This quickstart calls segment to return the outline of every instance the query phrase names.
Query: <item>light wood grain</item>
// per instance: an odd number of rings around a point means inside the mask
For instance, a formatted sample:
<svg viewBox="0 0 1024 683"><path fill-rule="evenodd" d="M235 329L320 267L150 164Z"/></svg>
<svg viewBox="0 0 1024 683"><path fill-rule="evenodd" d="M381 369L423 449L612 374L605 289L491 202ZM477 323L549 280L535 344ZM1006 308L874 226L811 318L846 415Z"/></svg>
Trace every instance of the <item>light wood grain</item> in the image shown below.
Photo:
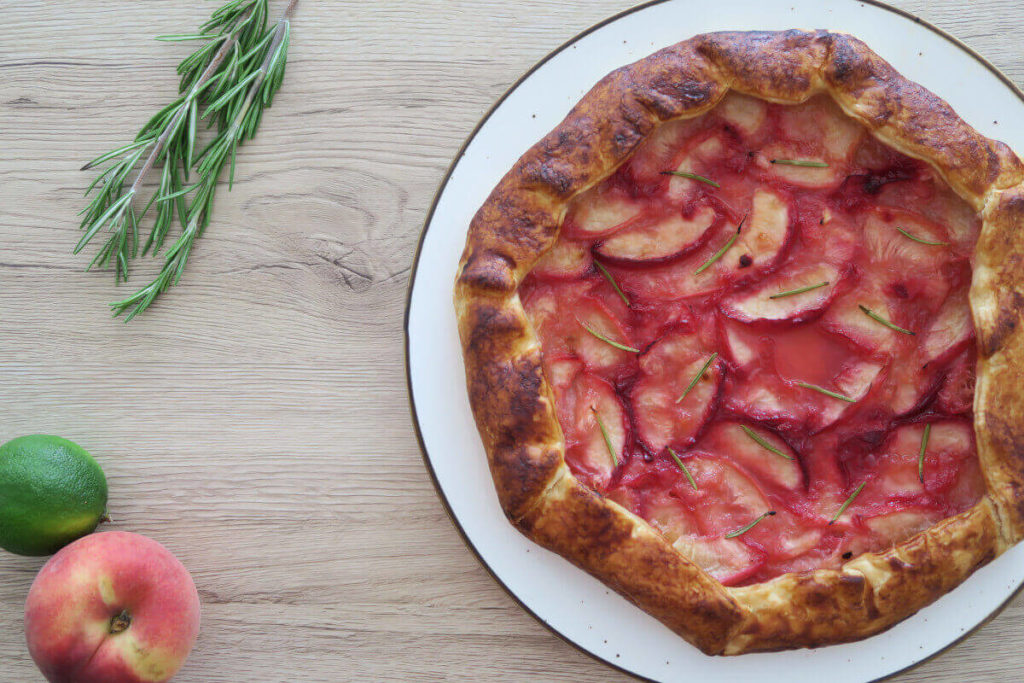
<svg viewBox="0 0 1024 683"><path fill-rule="evenodd" d="M169 546L193 572L204 602L203 634L179 681L210 683L375 680L611 680L627 678L559 640L516 605L480 566L447 518L424 469L408 413L402 351L402 318L408 277L421 225L444 170L480 117L523 71L571 36L628 4L614 0L421 0L302 2L296 16L286 84L256 140L241 150L235 191L219 197L215 222L197 248L181 285L128 327L109 318L103 305L121 294L106 275L82 273L82 259L71 255L86 176L76 170L83 161L122 142L175 91L174 67L188 46L154 43L150 36L196 26L213 6L198 2L0 0L4 37L0 42L0 441L32 431L57 433L80 442L101 459L110 479L115 527L148 534ZM1004 613L961 644L896 681L1017 681L1024 678L1024 599L1016 599ZM966 40L1019 83L1024 83L1020 33L1024 8L1017 0L910 0L897 3ZM41 561L0 554L0 682L41 681L23 646L21 604ZM136 270L136 283L154 272L154 263Z"/></svg>

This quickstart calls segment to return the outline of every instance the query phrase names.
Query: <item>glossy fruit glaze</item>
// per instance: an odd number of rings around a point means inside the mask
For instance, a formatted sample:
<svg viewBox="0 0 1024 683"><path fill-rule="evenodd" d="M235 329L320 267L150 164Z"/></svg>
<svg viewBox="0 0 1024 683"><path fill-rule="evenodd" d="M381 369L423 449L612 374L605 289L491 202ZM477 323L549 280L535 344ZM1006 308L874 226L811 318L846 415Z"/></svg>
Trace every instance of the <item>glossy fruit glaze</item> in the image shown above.
<svg viewBox="0 0 1024 683"><path fill-rule="evenodd" d="M520 296L539 338L571 469L580 480L653 524L676 547L728 586L761 582L786 572L834 567L863 552L882 549L973 505L984 492L972 427L975 345L967 300L973 248L981 222L930 167L883 145L823 96L797 106L774 105L733 93L703 118L663 124L620 170L571 205L556 243L521 285ZM664 171L700 175L702 181Z"/></svg>

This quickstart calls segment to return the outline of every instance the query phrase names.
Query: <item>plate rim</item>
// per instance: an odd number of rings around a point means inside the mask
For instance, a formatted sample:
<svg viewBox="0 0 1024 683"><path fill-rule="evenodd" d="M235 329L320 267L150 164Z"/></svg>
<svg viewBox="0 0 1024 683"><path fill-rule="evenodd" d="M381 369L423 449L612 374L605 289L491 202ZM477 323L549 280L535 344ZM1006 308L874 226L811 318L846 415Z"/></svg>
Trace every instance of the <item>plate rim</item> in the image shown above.
<svg viewBox="0 0 1024 683"><path fill-rule="evenodd" d="M659 683L656 679L645 677L608 660L573 640L543 619L530 607L501 579L475 546L456 516L438 479L422 434L413 389L410 355L410 324L412 299L424 243L441 197L444 193L454 172L469 146L497 110L522 84L549 61L582 39L608 25L647 8L679 0L648 0L613 14L579 32L550 51L517 78L486 111L462 143L448 167L433 197L422 226L415 251L406 292L403 322L403 351L406 388L411 420L422 460L432 484L446 514L463 542L490 576L513 601L532 618L561 640L596 661L638 680ZM1024 103L1024 90L997 67L973 48L952 34L909 11L878 0L849 0L878 8L914 22L949 42L985 67ZM1024 589L1023 582L983 620L937 651L913 663L870 681L875 683L914 669L945 653L999 616Z"/></svg>

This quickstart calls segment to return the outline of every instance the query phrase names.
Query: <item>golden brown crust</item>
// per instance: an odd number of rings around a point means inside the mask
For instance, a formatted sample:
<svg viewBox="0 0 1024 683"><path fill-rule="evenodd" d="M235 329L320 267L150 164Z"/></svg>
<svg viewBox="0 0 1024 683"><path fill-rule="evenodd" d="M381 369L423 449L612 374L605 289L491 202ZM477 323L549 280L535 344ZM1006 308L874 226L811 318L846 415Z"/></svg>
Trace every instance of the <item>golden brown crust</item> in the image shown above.
<svg viewBox="0 0 1024 683"><path fill-rule="evenodd" d="M979 358L974 408L979 455L1004 538L1009 544L1024 539L1024 384L1021 380L1021 370L1024 366L1024 337L1021 329L1024 310L1024 248L1019 231L1024 224L1024 184L992 194L986 206L983 227L976 250L976 260L970 297L978 341Z"/></svg>
<svg viewBox="0 0 1024 683"><path fill-rule="evenodd" d="M538 506L517 523L517 527L533 540L571 560L627 597L704 651L721 651L734 630L743 622L744 614L736 600L726 593L718 582L675 550L648 524L588 488L568 474L562 477Z"/></svg>
<svg viewBox="0 0 1024 683"><path fill-rule="evenodd" d="M907 80L857 39L837 33L790 31L699 35L609 74L590 91L552 133L528 151L502 180L473 219L454 292L470 398L503 509L520 531L600 578L707 653L725 654L827 644L859 639L888 628L938 598L1024 535L1024 412L1018 368L1024 367L1024 339L1019 328L1024 301L1024 249L1017 231L1024 222L1024 164L1004 145L978 134L934 94ZM988 485L987 495L971 510L938 524L883 553L861 555L839 569L784 575L764 584L727 589L679 553L646 522L580 484L564 465L564 442L541 366L540 346L518 299L518 286L537 260L555 241L569 200L611 174L660 122L697 116L714 107L730 89L778 102L797 103L823 91L886 143L935 167L959 195L984 214L971 299L980 347L975 409L979 454Z"/></svg>
<svg viewBox="0 0 1024 683"><path fill-rule="evenodd" d="M815 646L859 639L887 628L916 612L959 584L976 569L994 558L1003 548L988 501L984 500L972 509L940 523L885 552L864 554L848 562L840 569L783 575L769 582L728 590L751 613L746 622L729 643L724 654L737 654L752 650L769 650Z"/></svg>

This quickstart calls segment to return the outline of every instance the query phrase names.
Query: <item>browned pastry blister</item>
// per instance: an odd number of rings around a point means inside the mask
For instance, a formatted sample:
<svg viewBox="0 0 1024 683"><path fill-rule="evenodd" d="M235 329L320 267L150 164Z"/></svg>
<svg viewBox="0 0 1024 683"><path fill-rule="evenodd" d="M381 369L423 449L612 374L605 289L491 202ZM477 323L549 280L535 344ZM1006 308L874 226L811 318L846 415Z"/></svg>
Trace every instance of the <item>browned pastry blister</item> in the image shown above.
<svg viewBox="0 0 1024 683"><path fill-rule="evenodd" d="M601 579L708 654L732 654L854 641L884 630L939 598L1024 536L1024 339L1020 328L1024 297L1024 166L1007 146L980 135L937 96L905 78L858 39L840 33L785 31L702 34L611 73L597 84L552 132L522 156L473 218L454 293L471 403L503 510L521 532ZM711 110L731 89L777 103L800 103L821 92L830 95L849 116L865 125L876 137L905 154L928 162L983 217L970 296L979 350L974 426L987 493L973 508L937 524L886 551L855 556L838 569L786 574L766 582L743 587L725 587L675 549L648 523L578 482L565 464L563 435L555 414L553 395L542 371L540 346L516 291L539 257L555 243L570 200L612 174L659 124L672 119L697 117Z"/></svg>

